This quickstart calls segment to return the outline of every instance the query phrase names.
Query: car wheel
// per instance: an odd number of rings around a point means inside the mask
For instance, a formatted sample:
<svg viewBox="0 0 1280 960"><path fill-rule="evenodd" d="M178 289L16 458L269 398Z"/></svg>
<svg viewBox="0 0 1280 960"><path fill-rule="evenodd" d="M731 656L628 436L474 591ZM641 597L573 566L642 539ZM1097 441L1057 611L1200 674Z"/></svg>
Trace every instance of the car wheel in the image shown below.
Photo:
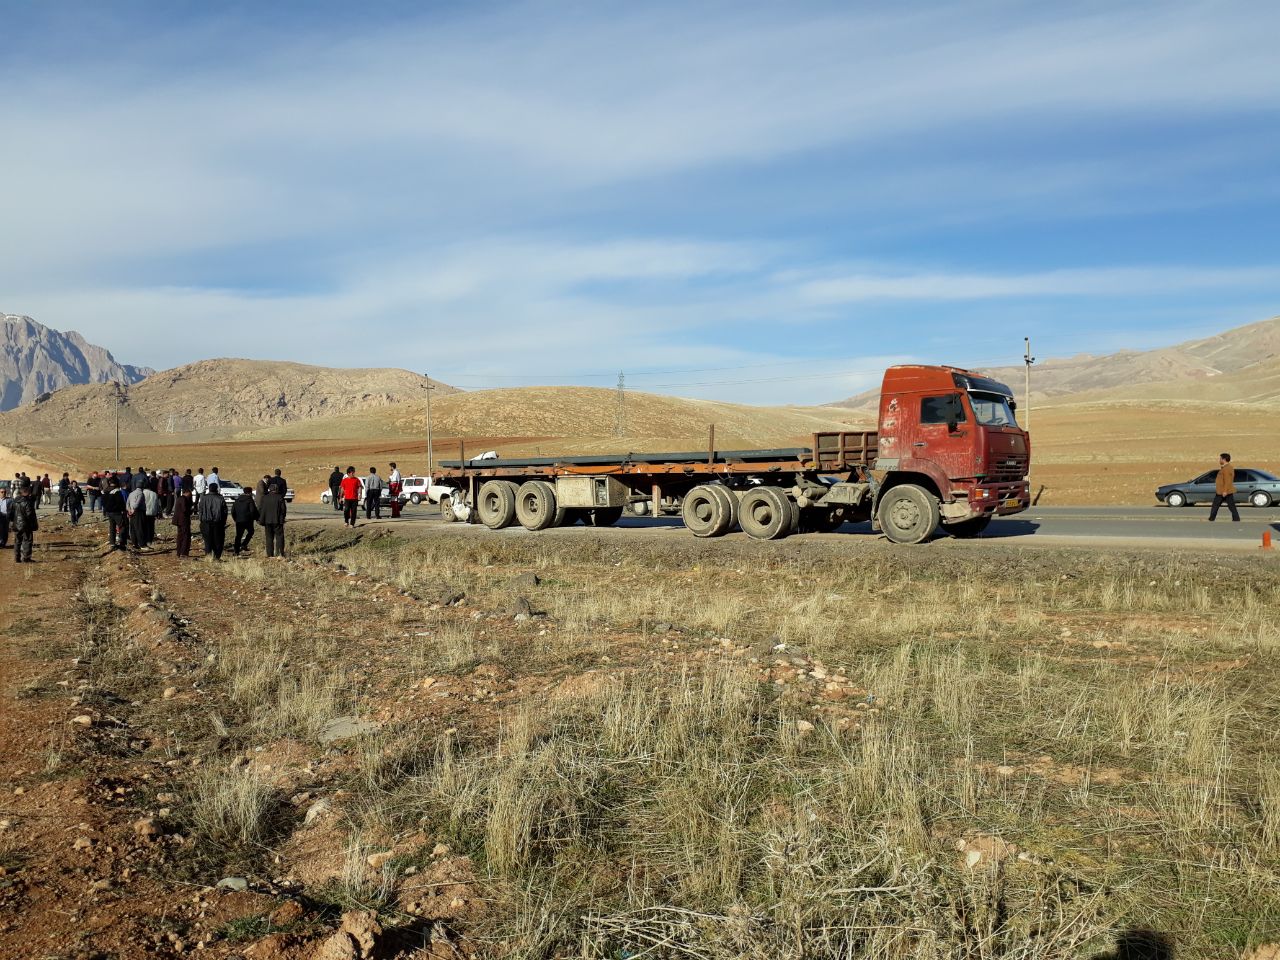
<svg viewBox="0 0 1280 960"><path fill-rule="evenodd" d="M1265 491L1258 490L1249 496L1249 501L1254 507L1263 508L1270 506L1272 502L1270 495Z"/></svg>
<svg viewBox="0 0 1280 960"><path fill-rule="evenodd" d="M1173 491L1166 495L1165 501L1166 505L1170 507L1178 508L1186 506L1188 502L1185 494L1180 491Z"/></svg>
<svg viewBox="0 0 1280 960"><path fill-rule="evenodd" d="M416 506L421 503L421 496L417 493L412 493L409 498L411 503Z"/></svg>

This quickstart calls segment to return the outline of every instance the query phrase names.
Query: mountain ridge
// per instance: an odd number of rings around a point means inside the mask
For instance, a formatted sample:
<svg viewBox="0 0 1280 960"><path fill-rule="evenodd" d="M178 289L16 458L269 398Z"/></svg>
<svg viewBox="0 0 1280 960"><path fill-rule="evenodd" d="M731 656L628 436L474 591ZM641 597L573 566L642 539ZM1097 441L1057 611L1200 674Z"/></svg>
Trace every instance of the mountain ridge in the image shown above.
<svg viewBox="0 0 1280 960"><path fill-rule="evenodd" d="M3 322L3 348L0 352L0 410L11 410L42 396L70 386L118 381L130 385L139 382L155 372L149 368L119 363L106 348L91 343L76 331L59 331L39 323L28 316L4 313L0 317Z"/></svg>
<svg viewBox="0 0 1280 960"><path fill-rule="evenodd" d="M1124 350L1102 355L1080 354L1066 358L1053 358L1034 364L1031 374L1033 402L1041 403L1079 394L1093 393L1120 388L1139 390L1142 385L1207 380L1221 376L1240 373L1248 368L1270 363L1280 363L1280 316L1226 330L1213 335L1147 351ZM980 372L1013 386L1020 400L1025 369L1021 364L1001 367L982 368ZM837 402L833 406L861 409L872 406L880 391L872 389Z"/></svg>

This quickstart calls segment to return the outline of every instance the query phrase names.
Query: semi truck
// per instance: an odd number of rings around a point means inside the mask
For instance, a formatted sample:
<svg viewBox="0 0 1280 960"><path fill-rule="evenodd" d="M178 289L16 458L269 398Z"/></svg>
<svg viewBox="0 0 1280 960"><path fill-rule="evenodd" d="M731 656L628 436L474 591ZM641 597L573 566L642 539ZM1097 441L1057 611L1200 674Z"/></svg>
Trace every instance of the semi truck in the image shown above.
<svg viewBox="0 0 1280 960"><path fill-rule="evenodd" d="M659 515L667 507L678 507L685 526L697 537L719 537L737 529L758 540L779 539L798 532L834 530L846 522L867 522L895 543L921 543L942 529L959 538L979 535L994 517L1018 513L1029 508L1030 436L1017 425L1013 392L1004 384L969 370L949 366L899 365L885 370L879 402L877 430L814 433L808 447L749 450L716 450L713 435L706 451L524 458L487 457L442 461L440 481L455 491L441 501L442 517L499 529L518 523L532 531L581 522L601 527L617 523L627 509Z"/></svg>

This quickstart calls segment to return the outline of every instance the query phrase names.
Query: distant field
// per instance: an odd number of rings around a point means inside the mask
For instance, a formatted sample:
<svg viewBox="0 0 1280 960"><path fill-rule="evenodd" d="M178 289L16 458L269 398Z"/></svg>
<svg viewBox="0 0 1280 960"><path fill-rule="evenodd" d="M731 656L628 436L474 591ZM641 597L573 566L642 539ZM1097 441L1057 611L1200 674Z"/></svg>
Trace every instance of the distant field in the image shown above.
<svg viewBox="0 0 1280 960"><path fill-rule="evenodd" d="M1272 406L1198 401L1111 401L1048 406L1032 410L1033 480L1042 505L1149 503L1155 486L1210 469L1222 449L1232 451L1237 463L1280 472L1280 450L1276 442L1280 410ZM612 424L612 411L601 408L601 392L541 387L518 396L494 390L473 409L461 406L466 394L442 400L435 445L437 459L456 458L461 435L469 456L491 449L510 454L565 454L704 449L713 422L719 449L805 444L812 431L867 427L860 415L828 408L755 408L659 398L638 398L632 406L627 437L590 432L602 423ZM422 472L426 465L425 414L404 407L246 433L239 438L215 440L163 434L128 435L122 439L122 462L133 465L220 466L224 476L244 480L279 466L302 497L318 496L333 465L383 468L394 459L405 473ZM27 447L31 459L85 469L110 465L115 457L110 436L70 441L32 441ZM501 413L505 402L527 404L521 411ZM484 424L502 429L481 432Z"/></svg>

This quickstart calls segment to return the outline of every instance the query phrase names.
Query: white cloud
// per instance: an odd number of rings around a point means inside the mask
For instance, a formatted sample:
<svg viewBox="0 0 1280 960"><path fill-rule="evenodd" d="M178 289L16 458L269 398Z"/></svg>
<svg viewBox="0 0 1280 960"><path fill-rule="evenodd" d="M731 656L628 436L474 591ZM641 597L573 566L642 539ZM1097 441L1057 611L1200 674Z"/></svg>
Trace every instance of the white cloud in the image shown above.
<svg viewBox="0 0 1280 960"><path fill-rule="evenodd" d="M1163 267L1070 269L1019 274L913 273L883 273L859 272L800 281L797 288L800 299L810 304L843 304L888 300L951 301L1041 297L1164 296L1172 293L1217 289L1252 289L1269 288L1280 291L1280 267L1216 269Z"/></svg>

